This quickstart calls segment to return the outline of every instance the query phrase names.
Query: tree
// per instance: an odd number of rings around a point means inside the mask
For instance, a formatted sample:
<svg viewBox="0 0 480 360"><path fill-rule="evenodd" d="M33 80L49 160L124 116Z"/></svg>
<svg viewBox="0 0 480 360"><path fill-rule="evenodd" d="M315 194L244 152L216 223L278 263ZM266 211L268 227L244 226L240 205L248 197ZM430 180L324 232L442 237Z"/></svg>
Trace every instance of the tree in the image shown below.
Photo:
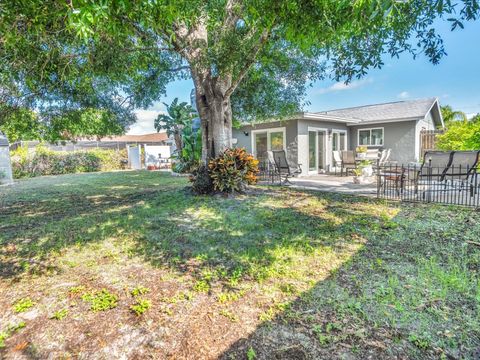
<svg viewBox="0 0 480 360"><path fill-rule="evenodd" d="M194 109L186 102L178 103L178 98L175 98L170 105L164 103L168 114L160 114L155 120L154 126L157 131L166 130L168 136L173 136L177 150L180 154L182 152L183 146L182 134L183 130L186 126L191 126L194 113Z"/></svg>
<svg viewBox="0 0 480 360"><path fill-rule="evenodd" d="M449 105L444 105L446 106L441 106L441 111L445 126L447 127L454 121L461 121L466 122L467 118L466 114L462 111L457 110L453 110L451 106Z"/></svg>
<svg viewBox="0 0 480 360"><path fill-rule="evenodd" d="M0 89L12 103L20 100L29 106L80 108L85 107L98 107L112 112L123 126L134 120L133 108L148 106L165 93L165 84L175 79L190 76L194 82L197 107L202 127L202 159L206 161L231 145L233 111L236 118L249 120L273 116L282 117L300 109L308 83L327 76L347 81L365 75L368 69L381 67L384 52L396 57L405 51L416 56L423 53L436 65L445 53L442 40L435 32L433 21L439 17L447 17L453 28L463 28L463 20L476 20L480 14L479 0L463 0L453 3L448 0L361 0L208 0L105 0L101 2L90 0L32 0L27 2L5 1L0 4L0 74Z"/></svg>
<svg viewBox="0 0 480 360"><path fill-rule="evenodd" d="M476 150L480 149L480 121L454 121L456 122L451 122L447 129L443 134L437 135L437 148L444 150Z"/></svg>

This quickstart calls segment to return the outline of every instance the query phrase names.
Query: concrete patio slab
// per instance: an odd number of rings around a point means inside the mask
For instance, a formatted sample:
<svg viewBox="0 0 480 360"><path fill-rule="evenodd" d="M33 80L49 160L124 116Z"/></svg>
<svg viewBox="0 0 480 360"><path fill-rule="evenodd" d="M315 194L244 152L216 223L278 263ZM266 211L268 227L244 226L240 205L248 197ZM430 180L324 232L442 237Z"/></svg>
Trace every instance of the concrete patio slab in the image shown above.
<svg viewBox="0 0 480 360"><path fill-rule="evenodd" d="M371 182L366 184L353 184L353 176L343 176L343 177L331 175L320 175L316 175L294 178L289 179L292 183L291 187L302 189L332 192L369 196L376 196L377 192L375 177L372 177Z"/></svg>

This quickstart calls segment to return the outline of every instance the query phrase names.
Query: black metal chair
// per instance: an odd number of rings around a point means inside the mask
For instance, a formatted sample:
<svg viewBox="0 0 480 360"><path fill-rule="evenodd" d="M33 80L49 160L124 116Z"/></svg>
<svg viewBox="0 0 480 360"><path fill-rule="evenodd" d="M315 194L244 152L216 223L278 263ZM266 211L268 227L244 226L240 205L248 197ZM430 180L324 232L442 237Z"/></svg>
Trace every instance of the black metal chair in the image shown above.
<svg viewBox="0 0 480 360"><path fill-rule="evenodd" d="M280 180L281 185L292 184L289 180L289 178L299 175L302 171L299 165L295 167L290 166L286 157L286 153L283 149L278 151L272 151L273 156L275 164Z"/></svg>

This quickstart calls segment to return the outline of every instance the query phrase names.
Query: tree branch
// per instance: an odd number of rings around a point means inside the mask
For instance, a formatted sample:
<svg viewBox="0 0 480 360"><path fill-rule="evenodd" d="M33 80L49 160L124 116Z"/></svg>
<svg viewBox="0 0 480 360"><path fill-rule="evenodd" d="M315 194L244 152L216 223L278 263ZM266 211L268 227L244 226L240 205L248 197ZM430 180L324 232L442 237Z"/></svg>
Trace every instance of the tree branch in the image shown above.
<svg viewBox="0 0 480 360"><path fill-rule="evenodd" d="M189 65L185 65L183 66L179 66L179 67L166 70L166 71L171 72L175 72L183 70L190 70L190 66Z"/></svg>
<svg viewBox="0 0 480 360"><path fill-rule="evenodd" d="M243 79L251 67L255 62L259 53L268 39L270 35L270 29L268 28L263 31L258 42L252 50L250 58L246 60L244 67L240 71L236 79L233 80L231 85L225 93L224 97L227 98L231 96L239 84Z"/></svg>

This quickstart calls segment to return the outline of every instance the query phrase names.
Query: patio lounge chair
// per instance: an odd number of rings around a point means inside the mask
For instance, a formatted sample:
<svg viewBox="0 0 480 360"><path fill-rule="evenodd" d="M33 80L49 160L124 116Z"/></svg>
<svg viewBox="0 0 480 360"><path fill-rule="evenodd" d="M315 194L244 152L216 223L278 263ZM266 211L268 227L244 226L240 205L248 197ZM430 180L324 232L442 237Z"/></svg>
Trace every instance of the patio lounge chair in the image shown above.
<svg viewBox="0 0 480 360"><path fill-rule="evenodd" d="M345 169L346 176L348 176L348 170L351 170L356 169L356 163L355 158L354 151L349 150L345 150L341 152L341 159L342 163L341 172L341 176L343 176L343 170Z"/></svg>
<svg viewBox="0 0 480 360"><path fill-rule="evenodd" d="M438 185L442 184L447 185L444 182L446 174L452 165L453 156L453 152L433 151L426 151L424 157L423 162L419 170L413 169L413 175L410 170L409 177L413 177L415 192L417 195L419 185Z"/></svg>
<svg viewBox="0 0 480 360"><path fill-rule="evenodd" d="M337 169L338 167L342 168L342 161L340 151L334 151L332 152L333 156L333 163L335 170L335 174L336 176Z"/></svg>
<svg viewBox="0 0 480 360"><path fill-rule="evenodd" d="M378 160L377 160L372 164L375 172L378 173L379 173L380 169L389 163L389 159L391 154L391 149L386 149L382 151L379 154Z"/></svg>
<svg viewBox="0 0 480 360"><path fill-rule="evenodd" d="M450 168L445 174L445 180L453 184L456 183L460 185L460 191L464 186L470 188L470 195L473 196L475 190L477 192L478 180L478 172L477 172L480 159L480 151L454 151L452 155L452 162Z"/></svg>
<svg viewBox="0 0 480 360"><path fill-rule="evenodd" d="M280 178L280 183L283 185L287 184L291 184L288 178L301 174L300 163L298 167L294 167L290 166L288 162L286 157L286 153L283 149L279 151L272 151L273 156L275 165L276 166L276 170Z"/></svg>
<svg viewBox="0 0 480 360"><path fill-rule="evenodd" d="M375 162L379 159L380 153L379 149L367 149L367 150L366 154L365 159L368 160Z"/></svg>

